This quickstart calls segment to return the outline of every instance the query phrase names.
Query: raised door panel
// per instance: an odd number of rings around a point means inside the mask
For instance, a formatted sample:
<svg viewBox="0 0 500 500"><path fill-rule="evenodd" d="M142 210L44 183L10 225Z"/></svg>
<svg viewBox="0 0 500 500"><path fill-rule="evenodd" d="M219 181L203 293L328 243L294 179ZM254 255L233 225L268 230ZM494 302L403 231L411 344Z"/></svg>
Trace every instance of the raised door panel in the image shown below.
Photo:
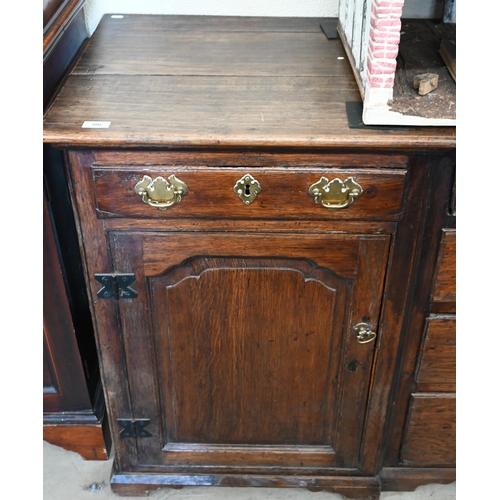
<svg viewBox="0 0 500 500"><path fill-rule="evenodd" d="M270 467L357 468L375 342L362 344L357 341L353 326L362 321L377 329L389 243L389 236L201 233L133 233L111 232L110 236L115 272L134 272L136 281L131 285L139 297L119 300L120 319L134 419L150 419L147 429L151 436L137 439L137 465L145 470L214 467Z"/></svg>

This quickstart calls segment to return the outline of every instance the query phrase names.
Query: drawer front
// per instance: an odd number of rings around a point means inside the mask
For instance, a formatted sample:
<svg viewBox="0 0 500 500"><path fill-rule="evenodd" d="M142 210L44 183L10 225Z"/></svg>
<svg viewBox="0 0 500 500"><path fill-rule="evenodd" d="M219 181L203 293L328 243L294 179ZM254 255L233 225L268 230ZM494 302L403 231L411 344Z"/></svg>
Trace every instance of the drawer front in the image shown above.
<svg viewBox="0 0 500 500"><path fill-rule="evenodd" d="M432 316L427 319L423 345L416 376L416 380L419 390L423 390L436 391L440 390L455 391L456 377L456 318L452 316L440 315L442 316Z"/></svg>
<svg viewBox="0 0 500 500"><path fill-rule="evenodd" d="M403 465L430 467L434 466L451 467L455 466L456 454L456 401L455 394L439 393L414 393L411 398L407 425L402 449L401 458Z"/></svg>
<svg viewBox="0 0 500 500"><path fill-rule="evenodd" d="M355 169L256 168L164 167L93 168L98 217L165 218L230 218L271 219L331 219L398 220L401 211L406 174L405 170ZM161 209L149 205L133 188L148 175L153 181L159 177L168 179L172 174L188 187L177 203L165 209ZM348 206L334 210L324 207L308 192L311 185L317 183L323 177L331 181L337 177L343 182L350 177L362 187L362 193L358 196L352 196ZM248 174L259 183L260 189L251 203L246 204L235 191L235 185L243 178L242 189L252 189L255 184L247 184L245 179Z"/></svg>
<svg viewBox="0 0 500 500"><path fill-rule="evenodd" d="M453 229L443 229L439 248L434 290L433 297L433 302L438 303L456 303L456 231Z"/></svg>

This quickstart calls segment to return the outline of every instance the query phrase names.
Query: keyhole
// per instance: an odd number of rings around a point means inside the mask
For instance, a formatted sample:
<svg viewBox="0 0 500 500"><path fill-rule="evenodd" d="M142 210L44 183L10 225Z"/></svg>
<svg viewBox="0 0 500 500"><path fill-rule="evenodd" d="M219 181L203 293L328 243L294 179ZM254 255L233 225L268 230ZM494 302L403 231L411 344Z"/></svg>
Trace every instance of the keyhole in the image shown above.
<svg viewBox="0 0 500 500"><path fill-rule="evenodd" d="M245 184L245 194L246 196L250 196L251 192L250 194L250 186L249 184Z"/></svg>

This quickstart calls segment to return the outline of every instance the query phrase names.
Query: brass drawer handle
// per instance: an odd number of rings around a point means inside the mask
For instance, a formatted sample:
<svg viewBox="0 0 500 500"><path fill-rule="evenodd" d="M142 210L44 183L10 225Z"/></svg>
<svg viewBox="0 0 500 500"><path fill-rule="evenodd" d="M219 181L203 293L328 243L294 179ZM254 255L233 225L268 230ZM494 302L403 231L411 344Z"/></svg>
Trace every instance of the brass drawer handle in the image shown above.
<svg viewBox="0 0 500 500"><path fill-rule="evenodd" d="M134 190L142 198L143 202L150 206L161 210L165 210L169 207L181 201L182 197L187 191L187 185L172 174L166 180L162 177L157 177L154 181L151 177L144 175L143 179L135 185Z"/></svg>
<svg viewBox="0 0 500 500"><path fill-rule="evenodd" d="M335 210L346 207L352 204L357 197L363 192L362 188L352 177L348 177L345 181L341 181L338 177L329 182L326 177L322 177L319 181L311 185L308 192L313 197L315 202L330 210Z"/></svg>
<svg viewBox="0 0 500 500"><path fill-rule="evenodd" d="M365 323L359 323L353 327L353 328L357 335L356 335L358 342L362 344L372 342L376 337L376 332L374 332L369 324Z"/></svg>

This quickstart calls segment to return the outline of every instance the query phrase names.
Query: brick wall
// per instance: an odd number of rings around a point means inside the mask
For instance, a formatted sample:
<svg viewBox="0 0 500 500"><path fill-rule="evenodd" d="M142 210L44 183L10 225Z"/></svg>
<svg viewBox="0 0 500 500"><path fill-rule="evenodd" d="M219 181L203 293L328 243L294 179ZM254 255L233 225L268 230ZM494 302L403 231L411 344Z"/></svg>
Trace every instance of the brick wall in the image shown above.
<svg viewBox="0 0 500 500"><path fill-rule="evenodd" d="M368 41L366 68L367 83L373 88L392 88L394 81L394 75L396 67L396 58L398 53L400 37L402 11L404 4L404 0L373 0L370 15L370 27Z"/></svg>

